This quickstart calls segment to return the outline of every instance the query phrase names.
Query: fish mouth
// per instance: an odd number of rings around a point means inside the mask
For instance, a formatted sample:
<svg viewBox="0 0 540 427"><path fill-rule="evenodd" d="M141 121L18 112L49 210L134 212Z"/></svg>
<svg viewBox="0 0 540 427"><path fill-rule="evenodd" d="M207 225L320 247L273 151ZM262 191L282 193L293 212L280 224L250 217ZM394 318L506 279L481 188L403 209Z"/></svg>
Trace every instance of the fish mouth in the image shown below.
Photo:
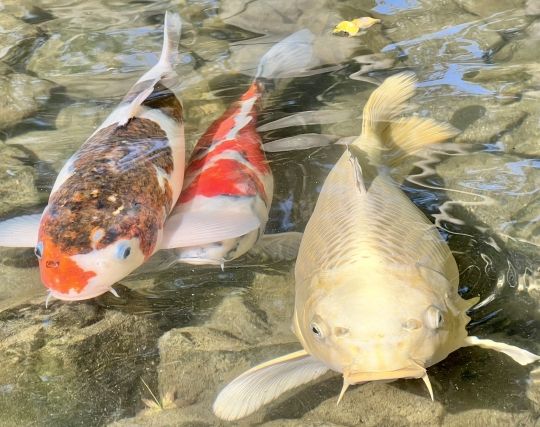
<svg viewBox="0 0 540 427"><path fill-rule="evenodd" d="M432 401L434 400L433 391L425 368L419 364L415 363L411 366L391 371L384 371L368 372L349 369L344 369L343 374L343 386L337 402L339 404L349 386L355 384L359 384L371 381L395 380L405 378L422 378L428 390Z"/></svg>
<svg viewBox="0 0 540 427"><path fill-rule="evenodd" d="M416 366L412 366L390 371L381 371L373 372L357 371L345 369L343 373L345 381L351 384L356 384L369 381L392 380L404 378L420 378L424 376L427 370L418 365Z"/></svg>
<svg viewBox="0 0 540 427"><path fill-rule="evenodd" d="M51 297L64 301L77 301L91 299L99 296L109 291L109 289L98 289L93 292L89 292L84 290L79 293L71 289L68 293L59 291L49 288L48 291L48 295L47 300Z"/></svg>

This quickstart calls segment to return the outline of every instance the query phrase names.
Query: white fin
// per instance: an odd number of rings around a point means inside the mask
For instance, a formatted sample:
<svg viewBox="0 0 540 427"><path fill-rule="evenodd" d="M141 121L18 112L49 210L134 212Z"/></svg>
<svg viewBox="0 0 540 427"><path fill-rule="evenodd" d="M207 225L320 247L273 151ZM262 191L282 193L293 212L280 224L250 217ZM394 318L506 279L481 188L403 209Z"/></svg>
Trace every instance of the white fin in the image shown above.
<svg viewBox="0 0 540 427"><path fill-rule="evenodd" d="M177 62L178 54L178 49L182 28L182 23L179 14L168 11L166 11L164 22L164 39L161 56L159 62L171 67Z"/></svg>
<svg viewBox="0 0 540 427"><path fill-rule="evenodd" d="M299 150L322 147L331 145L337 141L339 137L334 135L330 135L313 133L307 133L305 134L301 134L276 140L263 144L263 150L266 152L275 152Z"/></svg>
<svg viewBox="0 0 540 427"><path fill-rule="evenodd" d="M305 29L296 32L277 43L261 58L255 78L279 78L290 77L300 72L304 71L312 65L313 57L313 43L315 36L309 30Z"/></svg>
<svg viewBox="0 0 540 427"><path fill-rule="evenodd" d="M12 218L2 222L0 222L0 246L11 247L35 247L38 241L38 234L40 221L42 214L35 214L31 215L26 215Z"/></svg>
<svg viewBox="0 0 540 427"><path fill-rule="evenodd" d="M248 252L249 256L252 256L263 259L268 259L272 261L290 261L296 259L303 234L299 232L286 232L282 233L270 234L263 235L252 249Z"/></svg>
<svg viewBox="0 0 540 427"><path fill-rule="evenodd" d="M258 132L262 132L296 126L301 126L327 124L346 121L355 117L356 113L351 110L317 110L313 111L307 111L296 113L262 125L256 128Z"/></svg>
<svg viewBox="0 0 540 427"><path fill-rule="evenodd" d="M167 220L165 224L163 238L160 249L169 249L199 245L222 241L228 239L244 235L260 227L261 223L258 217L253 212L184 212L180 211L171 215Z"/></svg>
<svg viewBox="0 0 540 427"><path fill-rule="evenodd" d="M487 339L480 339L475 336L466 336L464 346L478 346L482 348L494 350L505 354L521 365L526 365L534 362L540 360L540 356L534 354L518 347Z"/></svg>
<svg viewBox="0 0 540 427"><path fill-rule="evenodd" d="M236 378L221 391L214 402L213 410L217 417L227 420L235 420L249 415L265 404L273 400L286 391L315 379L327 372L329 368L303 350L301 350L272 360L252 368Z"/></svg>
<svg viewBox="0 0 540 427"><path fill-rule="evenodd" d="M164 28L164 38L161 56L157 64L155 65L138 80L135 86L144 82L144 86L134 99L130 103L128 110L122 113L122 117L118 122L119 126L125 125L129 120L137 115L143 103L152 93L156 84L163 80L168 80L168 88L175 83L177 79L176 73L173 70L173 65L177 62L179 41L181 33L181 19L178 14L167 11L165 15Z"/></svg>
<svg viewBox="0 0 540 427"><path fill-rule="evenodd" d="M164 75L173 70L173 65L177 62L179 41L180 39L182 27L181 19L178 14L167 11L165 15L164 26L163 46L160 58L157 64L140 78L139 82L150 80L159 80Z"/></svg>
<svg viewBox="0 0 540 427"><path fill-rule="evenodd" d="M414 95L416 79L412 73L400 73L386 79L370 96L364 107L363 116L362 133L354 144L367 153L372 163L377 164L386 163L390 165L395 165L405 156L413 154L418 151L424 146L443 141L456 135L457 131L449 125L437 123L433 120L417 117L408 117L396 120L401 113L407 108L406 102Z"/></svg>

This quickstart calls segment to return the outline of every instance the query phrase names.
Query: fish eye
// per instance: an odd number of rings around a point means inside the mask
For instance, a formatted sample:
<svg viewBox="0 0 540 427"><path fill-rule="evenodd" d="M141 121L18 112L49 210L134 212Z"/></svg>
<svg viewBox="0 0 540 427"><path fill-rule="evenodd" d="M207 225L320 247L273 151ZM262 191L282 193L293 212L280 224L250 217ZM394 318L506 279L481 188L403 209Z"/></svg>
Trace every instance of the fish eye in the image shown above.
<svg viewBox="0 0 540 427"><path fill-rule="evenodd" d="M438 329L443 326L444 321L444 317L442 311L438 308L434 306L430 306L426 312L426 324L429 328L434 329Z"/></svg>
<svg viewBox="0 0 540 427"><path fill-rule="evenodd" d="M120 259L124 260L128 258L130 256L131 252L131 248L129 245L125 244L120 244L117 250L117 257Z"/></svg>
<svg viewBox="0 0 540 427"><path fill-rule="evenodd" d="M322 330L318 324L314 322L313 321L310 325L310 326L312 333L317 337L315 338L321 339L323 338L323 334Z"/></svg>
<svg viewBox="0 0 540 427"><path fill-rule="evenodd" d="M43 252L43 242L39 241L34 250L34 252L37 258L40 259L42 258Z"/></svg>

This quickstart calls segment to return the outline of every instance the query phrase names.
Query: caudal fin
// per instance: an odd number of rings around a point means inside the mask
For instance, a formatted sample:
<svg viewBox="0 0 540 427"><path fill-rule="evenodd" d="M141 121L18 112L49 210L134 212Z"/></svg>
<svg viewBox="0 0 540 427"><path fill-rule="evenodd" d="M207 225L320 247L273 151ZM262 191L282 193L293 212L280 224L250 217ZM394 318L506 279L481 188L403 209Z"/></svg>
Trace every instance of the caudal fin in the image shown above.
<svg viewBox="0 0 540 427"><path fill-rule="evenodd" d="M167 11L165 15L164 26L164 38L161 56L158 64L171 67L176 63L178 55L178 49L182 26L182 23L179 14Z"/></svg>
<svg viewBox="0 0 540 427"><path fill-rule="evenodd" d="M457 135L457 130L447 124L437 122L431 119L415 116L398 119L399 115L406 109L408 100L414 95L416 79L412 73L401 73L385 80L370 96L364 108L363 116L362 135L353 143L366 152L374 164L384 163L394 165L407 156L416 153L425 146L443 141Z"/></svg>
<svg viewBox="0 0 540 427"><path fill-rule="evenodd" d="M131 118L136 116L140 111L142 105L154 94L159 83L168 90L177 84L178 77L173 68L177 58L179 41L181 33L181 20L178 14L167 11L165 15L164 28L164 38L161 56L158 62L137 81L123 99L123 103L128 103L129 106L127 110L116 111L112 113L102 127L111 122L117 122L120 126L124 126ZM174 109L178 110L179 103L175 104ZM165 95L168 96L172 94L172 92Z"/></svg>
<svg viewBox="0 0 540 427"><path fill-rule="evenodd" d="M182 26L180 16L176 13L167 11L165 15L164 26L163 46L159 61L146 73L140 78L138 82L158 80L169 73L173 72L173 67L177 60L178 54L178 49Z"/></svg>
<svg viewBox="0 0 540 427"><path fill-rule="evenodd" d="M292 34L279 42L270 49L261 59L256 74L255 78L281 78L293 76L296 74L306 71L309 67L313 65L313 43L315 36L307 29L303 29Z"/></svg>

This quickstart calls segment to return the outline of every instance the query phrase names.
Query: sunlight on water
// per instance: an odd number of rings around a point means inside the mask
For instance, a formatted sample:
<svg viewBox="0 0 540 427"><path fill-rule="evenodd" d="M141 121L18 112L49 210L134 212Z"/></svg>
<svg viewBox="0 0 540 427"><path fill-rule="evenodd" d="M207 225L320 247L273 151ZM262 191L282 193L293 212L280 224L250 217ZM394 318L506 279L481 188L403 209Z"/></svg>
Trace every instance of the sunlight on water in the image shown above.
<svg viewBox="0 0 540 427"><path fill-rule="evenodd" d="M409 69L420 80L411 113L449 123L460 131L455 140L417 158L406 160L392 171L409 198L438 226L455 256L460 272L459 293L466 299L479 296L479 303L470 311L469 333L539 352L540 324L539 189L540 85L538 9L532 1L475 1L373 0L325 2L243 0L133 1L74 0L0 1L0 70L4 101L0 102L0 214L2 219L42 212L59 170L126 94L133 83L157 62L161 48L164 10L178 10L184 22L177 70L185 117L185 135L189 151L212 123L247 90L262 55L280 39L306 26L316 35L315 52L321 71L268 83L256 122L264 143L315 134L333 142L360 133L363 106L373 89L390 75ZM53 300L47 307L33 249L0 249L0 425L71 426L220 425L210 410L215 396L232 378L258 363L301 348L290 329L294 305L294 261L270 259L255 251L221 266L180 265L137 271L114 286L118 297L108 293L89 301L69 303ZM458 350L428 370L436 401L431 402L421 380L408 380L351 387L337 408L341 381L335 376L299 387L249 417L242 425L535 425L540 407L540 375L500 354L473 347ZM266 154L276 182L265 233L302 232L310 218L325 178L344 150L341 144ZM354 38L337 37L330 34L338 22L368 15L383 20Z"/></svg>

